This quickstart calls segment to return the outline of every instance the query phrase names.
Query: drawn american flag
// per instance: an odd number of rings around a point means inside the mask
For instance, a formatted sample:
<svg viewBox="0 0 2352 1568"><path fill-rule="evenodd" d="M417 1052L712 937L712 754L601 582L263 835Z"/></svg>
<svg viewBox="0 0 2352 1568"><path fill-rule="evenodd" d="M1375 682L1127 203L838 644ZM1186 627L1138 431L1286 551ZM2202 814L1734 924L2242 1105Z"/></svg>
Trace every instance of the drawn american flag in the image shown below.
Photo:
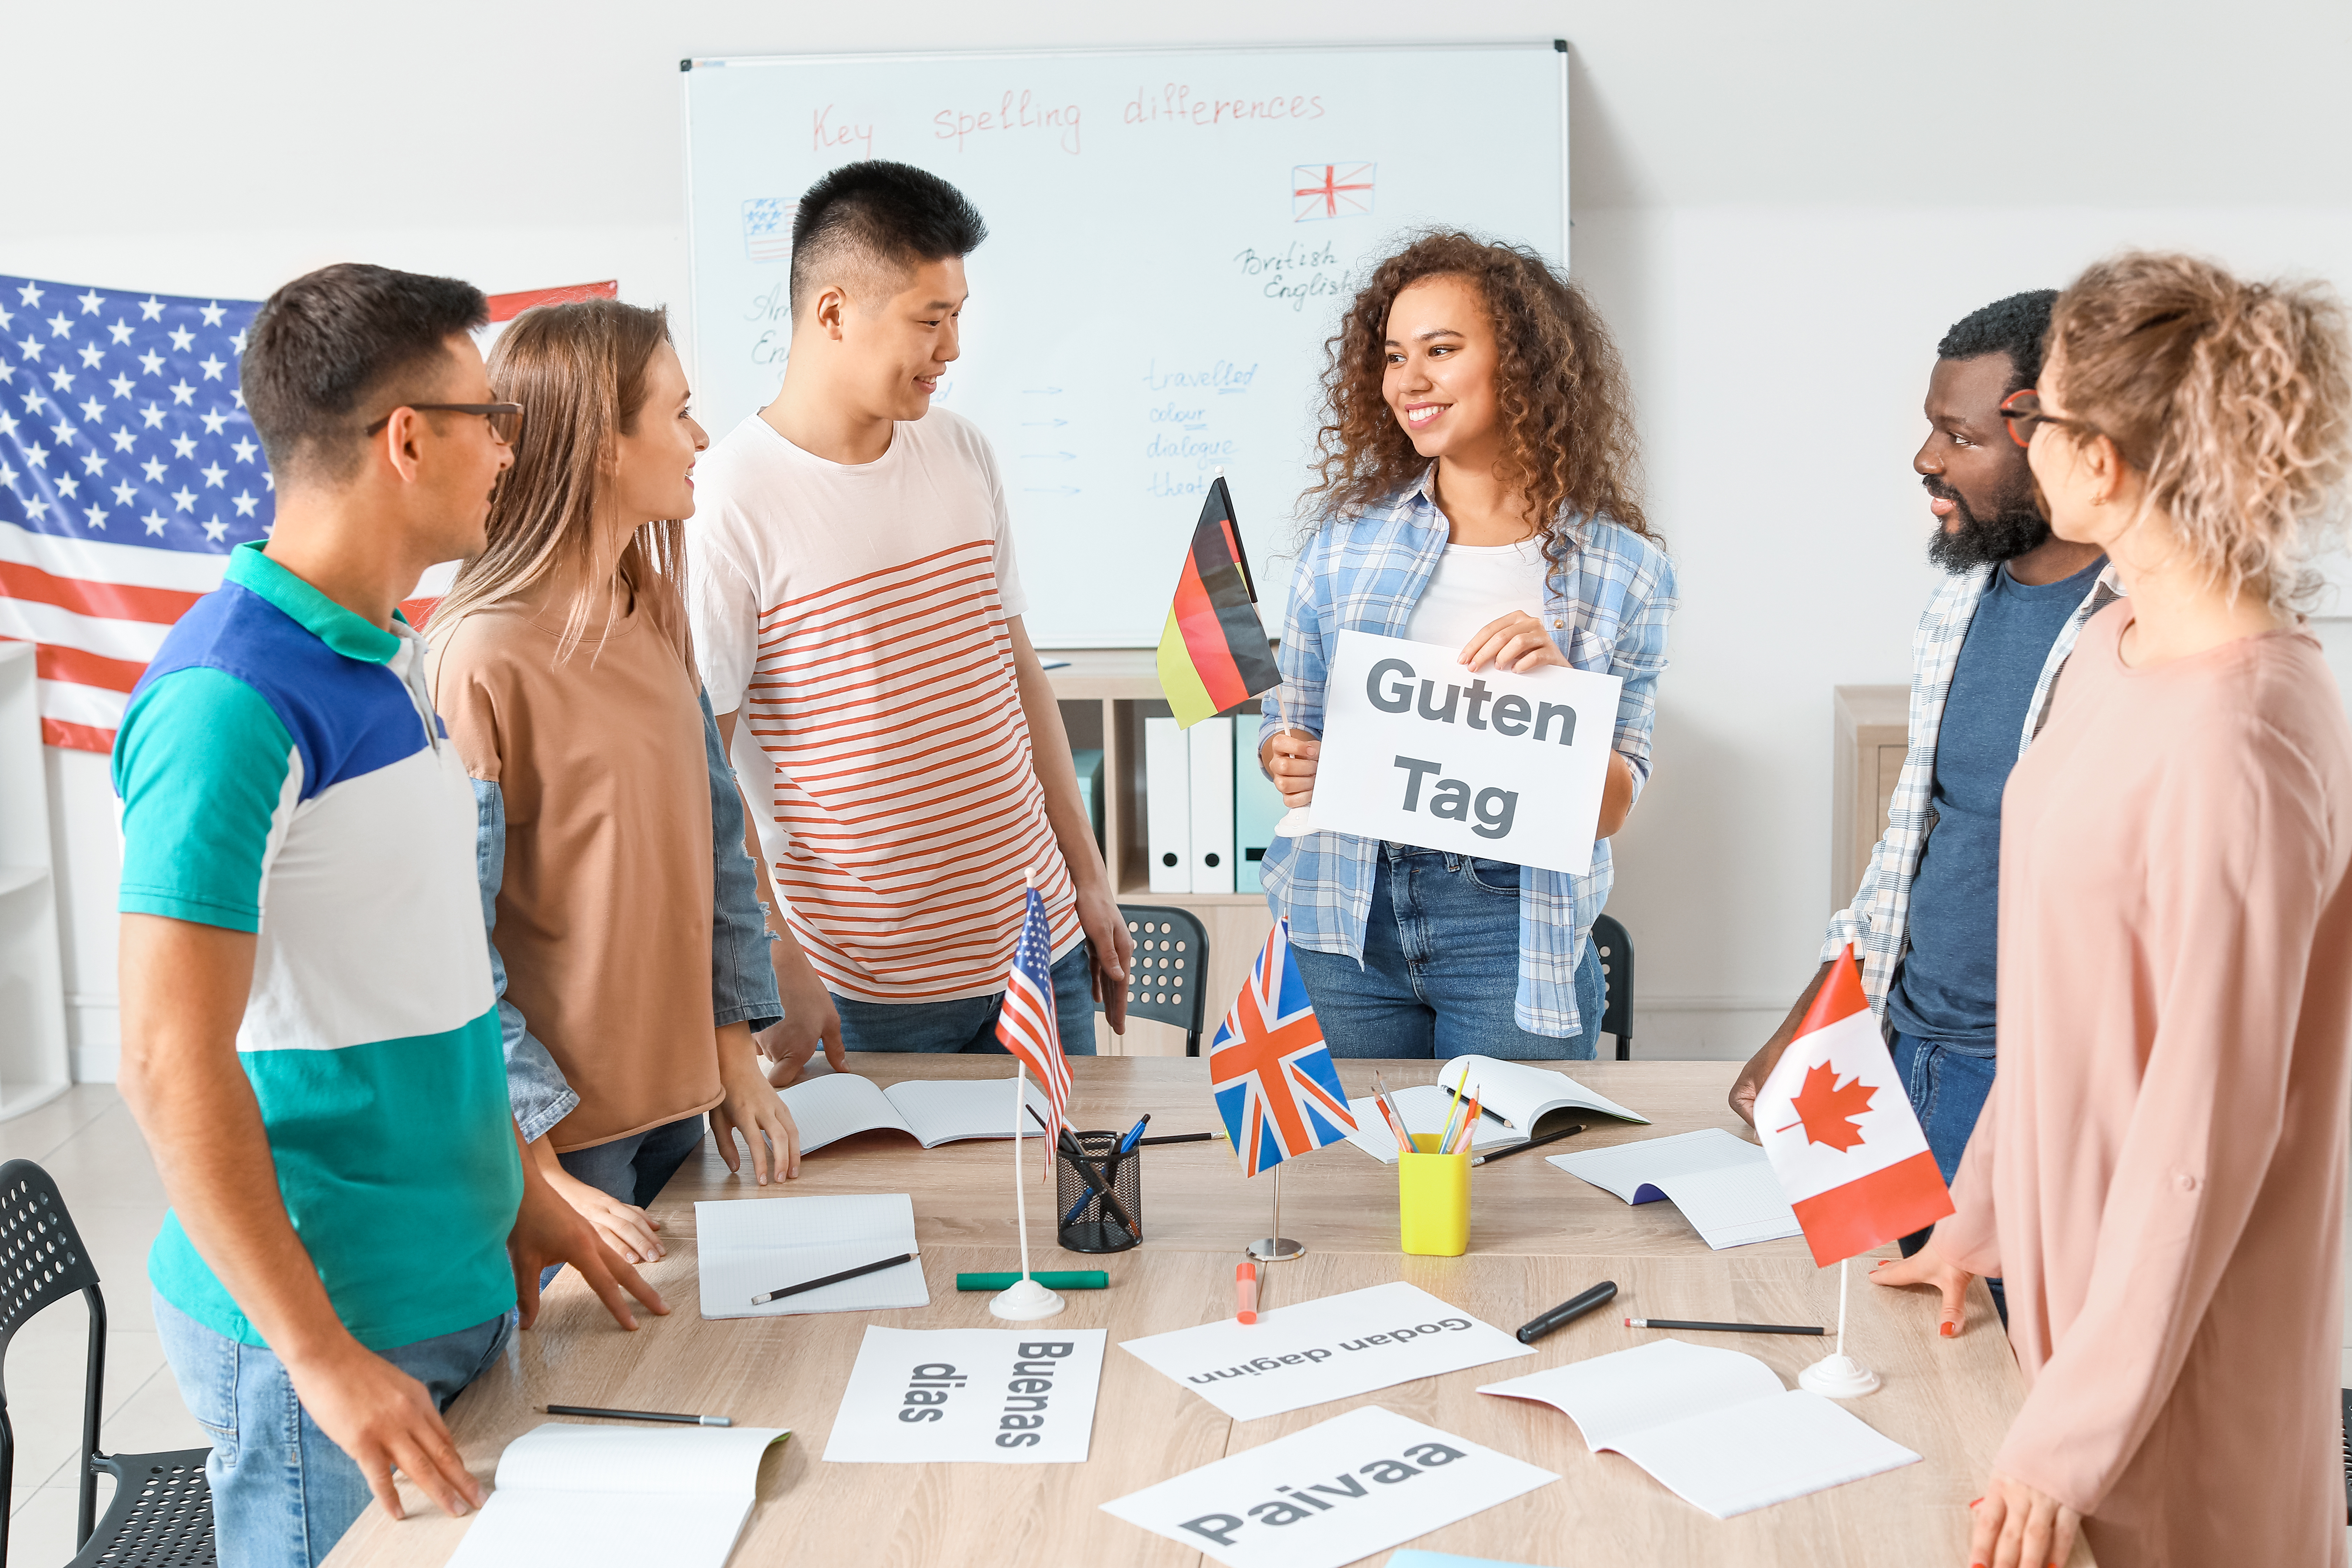
<svg viewBox="0 0 2352 1568"><path fill-rule="evenodd" d="M127 697L169 628L197 597L219 586L228 552L240 542L268 536L274 518L274 486L238 386L238 365L257 302L81 287L27 278L0 277L0 638L35 642L44 738L50 745L108 752ZM616 292L610 281L492 297L493 322L503 322L533 304Z"/></svg>
<svg viewBox="0 0 2352 1568"><path fill-rule="evenodd" d="M1315 221L1372 212L1376 169L1375 163L1295 165L1291 181L1295 222Z"/></svg>
<svg viewBox="0 0 2352 1568"><path fill-rule="evenodd" d="M1357 1126L1293 956L1286 918L1276 922L1227 1017L1213 1038L1208 1061L1213 1098L1247 1176L1348 1136Z"/></svg>
<svg viewBox="0 0 2352 1568"><path fill-rule="evenodd" d="M1060 1041L1052 974L1052 931L1040 893L1033 885L1025 890L1025 913L996 1026L996 1038L1036 1076L1051 1106L1045 1131L1045 1159L1050 1168L1066 1119L1071 1079Z"/></svg>

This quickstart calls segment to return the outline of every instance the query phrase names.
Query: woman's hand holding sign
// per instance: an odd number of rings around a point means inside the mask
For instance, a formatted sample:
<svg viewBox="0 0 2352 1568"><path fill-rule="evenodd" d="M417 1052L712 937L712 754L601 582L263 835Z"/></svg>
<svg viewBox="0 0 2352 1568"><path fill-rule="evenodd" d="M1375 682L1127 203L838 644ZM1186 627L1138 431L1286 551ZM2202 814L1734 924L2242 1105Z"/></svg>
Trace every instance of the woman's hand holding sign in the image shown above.
<svg viewBox="0 0 2352 1568"><path fill-rule="evenodd" d="M1523 673L1547 666L1569 668L1569 661L1536 616L1521 611L1509 613L1487 624L1471 637L1461 652L1460 661L1475 673L1490 661L1497 670Z"/></svg>

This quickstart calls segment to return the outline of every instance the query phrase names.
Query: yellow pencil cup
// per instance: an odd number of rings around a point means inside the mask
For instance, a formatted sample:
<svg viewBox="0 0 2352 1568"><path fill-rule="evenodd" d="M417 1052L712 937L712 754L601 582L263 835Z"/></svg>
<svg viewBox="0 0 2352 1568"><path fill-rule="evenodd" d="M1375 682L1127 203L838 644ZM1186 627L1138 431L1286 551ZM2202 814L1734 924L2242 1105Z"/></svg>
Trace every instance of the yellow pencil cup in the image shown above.
<svg viewBox="0 0 2352 1568"><path fill-rule="evenodd" d="M1450 1154L1435 1152L1439 1141L1434 1135L1414 1134L1414 1152L1400 1152L1398 1163L1402 1249L1405 1254L1452 1257L1466 1253L1470 1222L1470 1154L1467 1149Z"/></svg>

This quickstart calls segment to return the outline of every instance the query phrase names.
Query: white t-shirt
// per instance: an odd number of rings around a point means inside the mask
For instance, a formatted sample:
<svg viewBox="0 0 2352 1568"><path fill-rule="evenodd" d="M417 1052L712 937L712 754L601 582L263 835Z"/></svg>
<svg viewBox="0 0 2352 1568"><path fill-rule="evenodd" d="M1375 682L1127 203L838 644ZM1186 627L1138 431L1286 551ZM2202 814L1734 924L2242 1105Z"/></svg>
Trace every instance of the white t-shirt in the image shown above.
<svg viewBox="0 0 2352 1568"><path fill-rule="evenodd" d="M1449 647L1458 650L1482 627L1514 610L1542 617L1545 582L1549 568L1539 538L1497 546L1447 545L1412 612L1404 635L1410 640Z"/></svg>
<svg viewBox="0 0 2352 1568"><path fill-rule="evenodd" d="M897 423L886 455L869 465L838 465L796 447L755 414L717 444L698 465L698 513L688 523L688 597L697 659L715 712L741 711L739 727L771 760L763 775L742 778L772 876L811 963L836 992L868 1001L910 1004L987 995L1003 990L1024 916L1024 870L1034 868L1059 955L1079 939L1071 880L1046 817L1004 622L1024 609L1001 479L986 438L961 416L936 408L919 421Z"/></svg>

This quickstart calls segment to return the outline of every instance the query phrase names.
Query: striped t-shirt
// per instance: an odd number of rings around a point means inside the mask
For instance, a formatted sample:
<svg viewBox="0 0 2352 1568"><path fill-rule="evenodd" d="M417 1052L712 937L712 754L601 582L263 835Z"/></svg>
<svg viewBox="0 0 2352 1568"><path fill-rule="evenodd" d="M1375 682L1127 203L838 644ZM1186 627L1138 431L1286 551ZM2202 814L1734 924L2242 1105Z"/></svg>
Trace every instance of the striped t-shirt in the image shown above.
<svg viewBox="0 0 2352 1568"><path fill-rule="evenodd" d="M1034 869L1061 955L1080 939L1070 879L1048 822L1017 687L1006 618L1024 612L1001 480L985 438L966 419L936 408L920 421L897 423L887 452L870 465L843 466L803 451L754 415L713 447L698 467L698 511L688 526L694 647L714 710L739 712L739 759L753 745L766 760L743 776L771 872L801 944L832 990L861 1000L907 1004L985 996L1002 991L1023 921L1024 871Z"/></svg>
<svg viewBox="0 0 2352 1568"><path fill-rule="evenodd" d="M388 632L340 605L248 543L232 552L223 588L204 597L173 626L131 697L112 755L124 834L120 909L257 934L255 970L236 1046L259 1109L281 1198L341 1322L363 1345L383 1350L474 1327L513 1306L515 1287L506 1248L522 1189L475 873L475 802L467 775L424 691L421 640L398 623ZM173 1213L150 1251L150 1279L166 1300L226 1337L257 1346L263 1339L196 1250Z"/></svg>

